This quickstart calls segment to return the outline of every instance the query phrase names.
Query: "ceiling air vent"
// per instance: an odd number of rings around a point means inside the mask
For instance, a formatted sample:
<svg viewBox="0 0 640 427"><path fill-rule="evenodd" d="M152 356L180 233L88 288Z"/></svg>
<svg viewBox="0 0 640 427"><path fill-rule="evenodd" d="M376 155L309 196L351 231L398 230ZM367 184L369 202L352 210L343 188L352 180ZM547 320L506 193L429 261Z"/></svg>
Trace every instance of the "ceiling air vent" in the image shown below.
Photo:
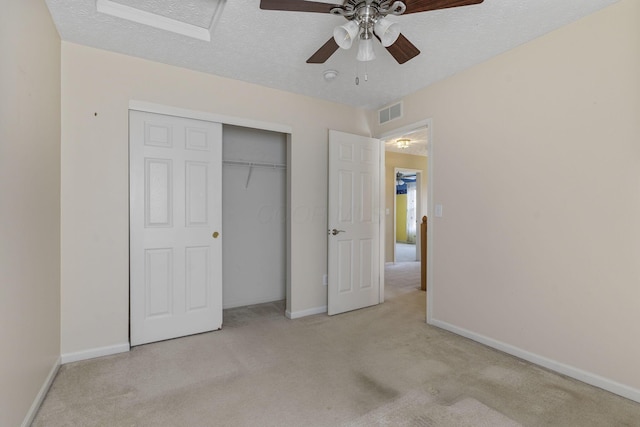
<svg viewBox="0 0 640 427"><path fill-rule="evenodd" d="M397 103L389 106L382 109L378 111L379 120L379 124L383 124L388 122L402 117L402 101Z"/></svg>

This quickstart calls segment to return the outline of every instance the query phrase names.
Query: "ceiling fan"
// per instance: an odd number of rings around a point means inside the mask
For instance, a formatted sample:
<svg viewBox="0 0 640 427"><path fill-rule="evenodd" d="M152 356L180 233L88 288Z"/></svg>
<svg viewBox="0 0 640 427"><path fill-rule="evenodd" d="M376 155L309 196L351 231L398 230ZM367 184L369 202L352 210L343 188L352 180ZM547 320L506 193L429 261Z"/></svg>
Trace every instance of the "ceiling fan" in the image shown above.
<svg viewBox="0 0 640 427"><path fill-rule="evenodd" d="M310 63L324 63L340 48L349 49L355 39L360 38L357 58L360 62L375 59L372 45L374 36L379 40L400 65L417 56L421 51L400 33L398 24L387 19L386 15L400 15L477 4L481 3L485 0L344 0L344 4L333 4L313 1L295 0L261 0L260 8L264 10L271 10L325 13L343 16L349 22L334 29L334 37L331 38L305 62Z"/></svg>
<svg viewBox="0 0 640 427"><path fill-rule="evenodd" d="M396 185L401 186L411 182L416 182L416 173L407 173L397 172L396 175Z"/></svg>

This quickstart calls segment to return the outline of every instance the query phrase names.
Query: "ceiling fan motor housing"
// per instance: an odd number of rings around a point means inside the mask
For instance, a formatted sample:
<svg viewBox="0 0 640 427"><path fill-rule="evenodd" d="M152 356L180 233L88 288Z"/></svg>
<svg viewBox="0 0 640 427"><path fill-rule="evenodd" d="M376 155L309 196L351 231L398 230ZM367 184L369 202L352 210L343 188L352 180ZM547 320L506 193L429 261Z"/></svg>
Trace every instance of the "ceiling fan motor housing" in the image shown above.
<svg viewBox="0 0 640 427"><path fill-rule="evenodd" d="M392 2L388 0L384 1L370 0L347 0L343 6L332 8L329 13L343 16L349 20L356 19L360 24L363 29L366 26L373 26L377 20L389 14L396 15L401 15L406 9L406 5L401 1L396 1Z"/></svg>
<svg viewBox="0 0 640 427"><path fill-rule="evenodd" d="M347 0L343 6L332 8L330 13L343 16L350 21L349 24L335 28L334 37L339 46L344 49L348 49L351 45L352 41L359 35L360 40L367 41L373 38L373 33L377 34L383 45L387 47L394 43L399 36L400 32L397 24L384 19L387 14L401 15L406 9L406 5L401 1L394 1L393 3L389 0L384 1L370 0ZM360 51L358 59L367 61L374 58L373 53L365 54Z"/></svg>

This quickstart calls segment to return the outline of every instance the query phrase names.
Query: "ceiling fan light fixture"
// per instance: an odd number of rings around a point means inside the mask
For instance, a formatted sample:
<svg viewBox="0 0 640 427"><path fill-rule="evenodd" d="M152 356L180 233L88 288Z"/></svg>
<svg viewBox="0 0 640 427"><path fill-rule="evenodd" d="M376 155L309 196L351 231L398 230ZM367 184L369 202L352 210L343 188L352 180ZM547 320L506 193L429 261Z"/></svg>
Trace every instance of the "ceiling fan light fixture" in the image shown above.
<svg viewBox="0 0 640 427"><path fill-rule="evenodd" d="M352 46L353 42L357 37L360 29L358 23L353 20L349 20L346 24L339 26L335 27L333 34L334 39L340 48L344 49L348 49Z"/></svg>
<svg viewBox="0 0 640 427"><path fill-rule="evenodd" d="M400 34L400 28L398 24L393 22L383 16L382 18L378 19L374 26L375 34L379 37L381 42L384 47L388 47L392 45L398 38Z"/></svg>
<svg viewBox="0 0 640 427"><path fill-rule="evenodd" d="M357 60L362 62L371 61L376 58L373 48L373 40L370 38L367 39L361 38L359 43L357 56Z"/></svg>

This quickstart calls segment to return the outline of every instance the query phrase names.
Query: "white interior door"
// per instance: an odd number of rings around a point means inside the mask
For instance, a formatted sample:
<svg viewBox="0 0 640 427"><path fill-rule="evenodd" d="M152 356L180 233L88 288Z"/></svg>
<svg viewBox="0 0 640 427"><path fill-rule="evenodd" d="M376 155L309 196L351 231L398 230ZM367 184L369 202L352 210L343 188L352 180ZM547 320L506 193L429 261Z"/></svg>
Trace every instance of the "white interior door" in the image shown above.
<svg viewBox="0 0 640 427"><path fill-rule="evenodd" d="M328 314L332 315L381 303L380 288L380 190L380 142L375 139L330 130L329 136L329 167L328 212Z"/></svg>
<svg viewBox="0 0 640 427"><path fill-rule="evenodd" d="M130 335L131 346L218 329L222 323L222 281L221 192L222 124L135 111L130 111Z"/></svg>

